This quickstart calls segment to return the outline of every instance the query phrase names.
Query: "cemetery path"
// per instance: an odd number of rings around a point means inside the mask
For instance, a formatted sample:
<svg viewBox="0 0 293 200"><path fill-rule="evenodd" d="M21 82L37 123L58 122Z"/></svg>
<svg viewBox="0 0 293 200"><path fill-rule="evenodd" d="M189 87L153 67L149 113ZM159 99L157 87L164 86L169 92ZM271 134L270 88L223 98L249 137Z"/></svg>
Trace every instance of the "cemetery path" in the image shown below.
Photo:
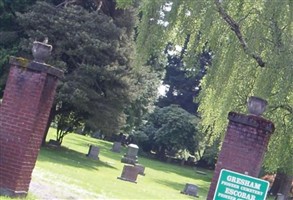
<svg viewBox="0 0 293 200"><path fill-rule="evenodd" d="M39 200L84 200L99 199L97 200L108 199L102 195L98 195L89 191L85 190L82 188L74 184L70 183L69 184L67 179L67 181L63 180L62 181L63 177L50 172L41 170L42 169L35 168L32 174L32 179L30 185L29 192Z"/></svg>

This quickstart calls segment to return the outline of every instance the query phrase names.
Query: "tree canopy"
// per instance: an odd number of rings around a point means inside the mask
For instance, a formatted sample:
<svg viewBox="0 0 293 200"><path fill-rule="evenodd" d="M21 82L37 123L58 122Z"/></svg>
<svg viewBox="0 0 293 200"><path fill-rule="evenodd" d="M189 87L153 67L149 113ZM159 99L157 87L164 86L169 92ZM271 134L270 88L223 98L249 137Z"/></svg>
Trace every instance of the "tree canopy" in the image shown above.
<svg viewBox="0 0 293 200"><path fill-rule="evenodd" d="M142 147L146 152L155 151L158 157L162 159L168 154L174 154L179 152L185 150L192 154L197 151L201 137L200 131L199 133L198 129L198 125L199 119L195 116L189 113L177 105L172 105L161 108L157 107L151 115L147 118L147 122L140 127L135 133L134 135L142 146Z"/></svg>
<svg viewBox="0 0 293 200"><path fill-rule="evenodd" d="M130 126L137 126L136 120L141 121L141 115L154 99L154 88L159 83L154 68L139 68L143 64L162 57L166 42L171 41L174 45L183 43L189 35L189 44L184 54L183 63L197 73L201 69L196 67L197 57L205 48L212 52L212 67L207 67L207 74L201 82L201 92L198 100L203 129L213 141L223 136L227 123L227 113L231 111L246 112L246 104L248 96L255 95L268 100L270 106L264 116L275 122L276 130L271 139L265 162L266 169L272 171L280 170L293 175L293 162L291 158L293 153L293 84L292 80L293 70L293 29L293 0L284 0L281 4L278 0L262 1L237 1L215 0L211 1L169 0L143 0L139 1L131 0L108 0L66 1L52 0L50 4L39 2L31 7L35 1L0 1L1 22L0 31L0 66L7 61L7 56L20 51L17 38L21 39L20 48L29 52L31 41L48 37L54 48L50 63L65 70L65 77L58 89L56 108L63 109L64 113L69 110L75 111L63 116L81 121L109 133L117 131L128 121ZM133 31L135 27L137 12L130 7L139 3L139 21L136 36ZM3 68L1 68L0 92L4 89ZM28 6L30 11L22 14ZM134 37L136 41L136 55L134 45ZM120 10L114 6L128 9ZM140 60L134 62L135 57ZM153 77L152 81L146 80Z"/></svg>
<svg viewBox="0 0 293 200"><path fill-rule="evenodd" d="M147 109L156 96L156 90L152 90L158 83L158 79L154 71L147 66L136 66L134 60L135 55L134 40L134 27L136 23L136 14L135 9L119 10L112 16L105 14L100 10L89 9L80 5L72 4L64 6L60 4L56 6L45 2L37 2L28 12L21 14L17 12L18 22L22 27L26 37L22 39L20 44L21 50L19 55L29 56L31 44L33 40L42 40L46 37L49 37L49 42L53 47L51 60L47 62L65 70L65 76L57 90L56 101L51 113L56 116L55 120L58 128L66 132L72 131L82 125L93 130L98 130L107 135L116 134L124 127L130 117L126 113L133 111L132 107L136 104L136 109L137 115L132 115L132 118L142 118L140 112ZM135 121L139 124L139 119Z"/></svg>
<svg viewBox="0 0 293 200"><path fill-rule="evenodd" d="M177 46L177 47L170 42L167 45L164 52L167 57L167 63L165 67L166 71L165 75L163 79L162 83L165 88L166 94L160 96L156 105L160 107L164 107L173 104L179 105L184 109L190 113L195 114L197 113L198 103L193 100L199 95L200 89L200 82L203 77L206 73L206 68L210 63L211 59L211 55L209 51L203 50L198 56L194 62L194 67L186 66L186 63L183 61L189 42L190 35L187 35L184 43L183 47ZM195 70L195 65L199 66L199 70ZM179 50L175 49L178 48Z"/></svg>
<svg viewBox="0 0 293 200"><path fill-rule="evenodd" d="M229 111L246 112L246 106L247 98L252 95L259 96L269 101L269 107L265 115L276 124L276 130L271 139L265 164L266 169L274 171L281 168L287 173L292 173L293 162L291 158L293 149L293 138L292 125L293 115L292 111L293 105L293 84L292 80L293 70L292 66L293 52L293 32L292 28L293 14L293 2L289 0L280 2L276 0L268 1L222 1L218 0L210 1L191 1L187 0L177 1L173 0L167 1L163 0L153 1L144 0L141 7L142 19L139 27L138 48L145 55L150 55L161 52L164 46L163 41L171 41L180 45L188 34L190 34L190 45L186 52L185 61L191 68L193 59L204 47L208 46L213 53L212 66L207 71L207 75L201 83L202 91L198 100L200 103L199 110L201 114L203 130L209 131L214 139L224 135L227 123L227 115ZM150 31L153 35L149 36Z"/></svg>
<svg viewBox="0 0 293 200"><path fill-rule="evenodd" d="M3 95L3 89L4 91L6 81L6 77L8 73L8 67L6 67L8 64L8 57L17 53L18 46L19 40L22 36L22 32L18 26L16 18L16 12L25 12L29 6L35 3L36 0L28 0L24 2L21 0L5 0L0 2L0 99Z"/></svg>

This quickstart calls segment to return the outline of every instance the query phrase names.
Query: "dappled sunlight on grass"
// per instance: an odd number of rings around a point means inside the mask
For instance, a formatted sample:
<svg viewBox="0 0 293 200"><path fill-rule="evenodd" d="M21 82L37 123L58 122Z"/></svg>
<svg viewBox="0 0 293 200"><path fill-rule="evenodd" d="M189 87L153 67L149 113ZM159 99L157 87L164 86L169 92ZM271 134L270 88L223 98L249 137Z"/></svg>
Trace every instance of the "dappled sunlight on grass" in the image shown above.
<svg viewBox="0 0 293 200"><path fill-rule="evenodd" d="M139 156L138 160L140 164L145 165L145 176L138 175L137 184L124 181L117 179L121 174L124 164L120 162L127 149L123 146L121 153L116 153L111 151L112 143L107 141L100 140L86 136L74 134L68 134L64 139L61 147L57 148L47 147L43 147L39 155L35 169L35 175L34 180L38 179L38 175L45 173L48 179L41 180L50 182L49 179L58 179L59 184L70 185L85 190L90 194L101 196L105 199L194 199L194 197L184 195L180 193L184 188L186 183L196 184L199 188L199 199L205 199L206 197L212 175L210 171L205 171L207 175L198 174L195 168L169 164ZM86 157L90 145L94 145L100 147L99 161ZM55 130L51 129L47 140L54 139ZM75 197L78 199L87 198L85 197Z"/></svg>
<svg viewBox="0 0 293 200"><path fill-rule="evenodd" d="M83 154L74 150L63 147L56 148L44 147L43 149L42 147L42 152L38 158L38 162L42 162L45 163L45 162L64 165L68 165L74 167L80 168L95 169L95 170L99 168L100 167L114 167L112 166L107 164L107 163L100 160L96 160L90 159L86 157L86 154ZM58 154L58 156L55 155Z"/></svg>

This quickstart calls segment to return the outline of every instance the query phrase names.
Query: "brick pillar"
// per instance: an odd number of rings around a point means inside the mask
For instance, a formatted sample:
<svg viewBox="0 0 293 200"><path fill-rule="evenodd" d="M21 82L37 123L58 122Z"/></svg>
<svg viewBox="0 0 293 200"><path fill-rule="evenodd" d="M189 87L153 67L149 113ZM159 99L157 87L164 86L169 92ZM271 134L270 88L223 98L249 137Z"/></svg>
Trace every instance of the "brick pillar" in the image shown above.
<svg viewBox="0 0 293 200"><path fill-rule="evenodd" d="M225 137L222 146L221 150L219 154L218 159L209 191L208 195L207 200L213 200L214 194L219 176L221 170L225 169L233 171L255 177L258 177L262 164L263 159L269 140L271 134L274 130L274 126L272 122L265 119L261 117L252 115L247 115L231 112L228 115L229 122Z"/></svg>
<svg viewBox="0 0 293 200"><path fill-rule="evenodd" d="M0 195L17 196L25 196L28 191L32 173L37 157L45 130L48 118L53 101L57 84L58 78L64 75L62 71L46 64L33 61L31 62L22 58L10 57L10 72L8 78L0 111Z"/></svg>

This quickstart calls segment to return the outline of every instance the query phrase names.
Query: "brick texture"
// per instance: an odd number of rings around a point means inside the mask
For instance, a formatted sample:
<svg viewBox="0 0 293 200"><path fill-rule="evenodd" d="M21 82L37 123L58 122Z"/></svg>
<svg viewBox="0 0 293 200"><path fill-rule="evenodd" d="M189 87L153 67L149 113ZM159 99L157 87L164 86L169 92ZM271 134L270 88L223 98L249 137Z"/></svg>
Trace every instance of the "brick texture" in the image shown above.
<svg viewBox="0 0 293 200"><path fill-rule="evenodd" d="M209 191L207 200L213 200L213 198L216 187L220 172L222 169L226 169L251 176L258 177L261 167L263 159L271 134L274 130L274 126L272 122L260 117L252 115L246 115L233 112L230 112L228 116L229 122L226 133L218 159Z"/></svg>
<svg viewBox="0 0 293 200"><path fill-rule="evenodd" d="M0 195L17 196L25 196L28 191L32 173L40 147L46 126L49 114L53 101L58 79L58 77L43 70L31 70L30 65L38 66L39 69L48 68L48 65L37 63L29 63L25 66L15 61L11 63L10 72L8 78L0 111Z"/></svg>

